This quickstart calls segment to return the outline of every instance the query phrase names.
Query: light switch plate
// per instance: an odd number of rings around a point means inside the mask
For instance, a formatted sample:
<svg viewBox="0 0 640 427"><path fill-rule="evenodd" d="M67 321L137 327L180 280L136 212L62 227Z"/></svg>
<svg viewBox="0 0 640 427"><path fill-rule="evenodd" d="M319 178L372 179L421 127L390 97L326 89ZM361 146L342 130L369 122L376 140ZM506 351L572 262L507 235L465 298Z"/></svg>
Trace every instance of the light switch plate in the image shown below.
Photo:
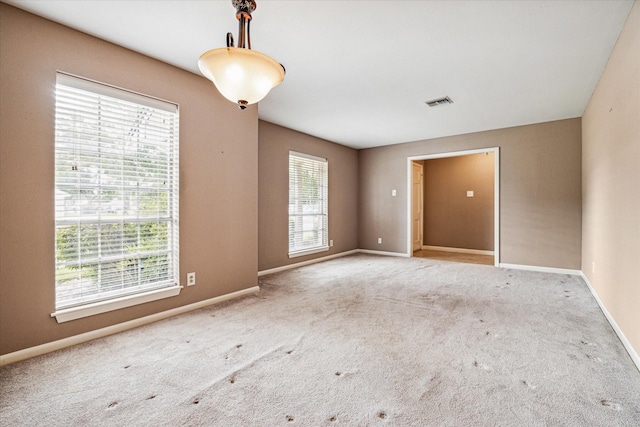
<svg viewBox="0 0 640 427"><path fill-rule="evenodd" d="M467 191L467 197L470 198L474 197L474 191Z"/></svg>

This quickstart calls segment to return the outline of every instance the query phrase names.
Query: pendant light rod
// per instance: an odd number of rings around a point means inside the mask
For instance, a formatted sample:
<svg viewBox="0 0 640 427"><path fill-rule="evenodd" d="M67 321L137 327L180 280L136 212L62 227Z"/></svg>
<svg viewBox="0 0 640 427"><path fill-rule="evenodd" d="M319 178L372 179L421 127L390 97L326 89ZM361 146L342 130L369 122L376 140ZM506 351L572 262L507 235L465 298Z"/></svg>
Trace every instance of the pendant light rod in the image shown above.
<svg viewBox="0 0 640 427"><path fill-rule="evenodd" d="M236 17L239 21L239 25L238 48L246 48L251 49L250 34L250 22L252 18L251 14L257 7L255 0L232 0L232 5L237 9Z"/></svg>

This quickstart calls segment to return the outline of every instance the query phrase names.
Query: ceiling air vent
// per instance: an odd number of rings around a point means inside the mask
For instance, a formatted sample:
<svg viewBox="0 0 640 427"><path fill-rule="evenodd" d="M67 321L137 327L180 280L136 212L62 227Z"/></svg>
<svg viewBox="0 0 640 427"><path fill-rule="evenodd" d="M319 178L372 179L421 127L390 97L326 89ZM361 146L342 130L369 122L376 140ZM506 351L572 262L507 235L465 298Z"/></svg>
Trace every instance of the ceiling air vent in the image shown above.
<svg viewBox="0 0 640 427"><path fill-rule="evenodd" d="M454 102L447 96L442 98L426 101L426 104L430 107L434 107L448 104L452 104Z"/></svg>

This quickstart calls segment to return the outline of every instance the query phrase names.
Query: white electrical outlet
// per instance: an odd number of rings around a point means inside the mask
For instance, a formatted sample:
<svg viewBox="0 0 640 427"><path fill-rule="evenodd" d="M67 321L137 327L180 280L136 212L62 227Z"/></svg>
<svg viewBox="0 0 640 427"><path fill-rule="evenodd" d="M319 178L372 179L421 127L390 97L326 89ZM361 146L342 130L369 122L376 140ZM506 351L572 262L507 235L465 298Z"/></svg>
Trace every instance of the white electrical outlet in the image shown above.
<svg viewBox="0 0 640 427"><path fill-rule="evenodd" d="M192 286L196 285L196 273L194 272L192 272L187 274L187 286Z"/></svg>
<svg viewBox="0 0 640 427"><path fill-rule="evenodd" d="M392 197L396 197L397 196L397 192L396 189L393 189L392 192Z"/></svg>
<svg viewBox="0 0 640 427"><path fill-rule="evenodd" d="M382 239L380 236L377 240L378 244L382 244Z"/></svg>
<svg viewBox="0 0 640 427"><path fill-rule="evenodd" d="M333 245L333 240L330 240L329 242L329 246L332 247L333 247L334 243Z"/></svg>

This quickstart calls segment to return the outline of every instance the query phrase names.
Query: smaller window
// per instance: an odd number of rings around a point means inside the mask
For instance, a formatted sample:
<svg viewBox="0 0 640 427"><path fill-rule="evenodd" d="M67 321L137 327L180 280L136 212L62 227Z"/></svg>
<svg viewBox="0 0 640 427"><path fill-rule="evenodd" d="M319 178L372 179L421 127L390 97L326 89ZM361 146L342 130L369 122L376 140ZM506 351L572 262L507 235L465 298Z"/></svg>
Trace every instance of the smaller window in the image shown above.
<svg viewBox="0 0 640 427"><path fill-rule="evenodd" d="M328 250L328 163L326 159L290 151L289 158L289 257L300 256Z"/></svg>

